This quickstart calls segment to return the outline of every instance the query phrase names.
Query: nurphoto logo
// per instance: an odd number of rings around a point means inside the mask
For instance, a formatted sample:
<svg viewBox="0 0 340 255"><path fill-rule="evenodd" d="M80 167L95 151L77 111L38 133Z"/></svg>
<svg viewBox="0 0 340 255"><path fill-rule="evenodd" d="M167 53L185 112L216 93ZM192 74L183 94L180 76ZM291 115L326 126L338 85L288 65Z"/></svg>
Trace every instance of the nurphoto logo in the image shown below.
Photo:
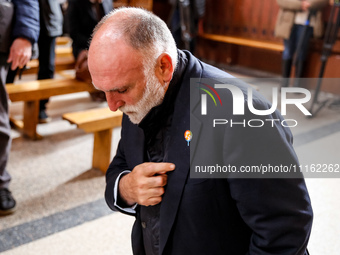
<svg viewBox="0 0 340 255"><path fill-rule="evenodd" d="M287 106L297 107L305 116L310 116L312 115L303 104L307 103L311 98L311 94L309 90L299 87L284 87L280 89L280 94L277 87L272 88L271 93L271 105L266 109L256 109L254 90L250 85L247 89L247 96L238 86L226 83L210 85L206 84L210 82L197 81L195 85L199 84L198 89L202 91L200 96L201 106L201 115L204 116L209 114L209 107L226 107L227 104L223 104L223 97L219 96L228 91L232 98L232 112L233 116L241 116L245 115L245 106L254 116L268 116L274 113L278 108L283 116L287 115ZM293 119L286 119L282 120L270 118L267 119L259 117L260 118L247 119L247 118L237 121L234 119L213 119L212 127L216 127L218 125L230 125L230 127L239 126L257 128L270 124L273 128L277 123L285 127L296 127L298 124L297 120ZM213 104L208 104L208 100L212 100Z"/></svg>
<svg viewBox="0 0 340 255"><path fill-rule="evenodd" d="M287 105L291 104L296 106L303 114L307 116L312 114L305 108L303 104L308 102L311 98L311 94L309 90L302 88L294 87L288 87L286 88L281 88L281 114L286 116L287 112ZM208 88L216 95L220 102L222 107L222 102L219 95L215 89L227 89L231 92L233 99L233 115L244 115L244 106L245 98L243 93L241 89L234 85L226 84L215 84L214 87L201 83ZM254 108L253 101L253 90L250 86L248 89L248 98L247 102L250 112L256 115L263 116L271 114L277 109L278 103L278 88L272 88L272 96L273 100L272 105L270 109L260 110ZM201 115L207 115L207 95L202 93L201 98ZM288 98L288 93L297 93L302 94L305 96L301 98ZM213 100L216 107L217 104L215 99L211 92L204 88L199 88L206 92Z"/></svg>

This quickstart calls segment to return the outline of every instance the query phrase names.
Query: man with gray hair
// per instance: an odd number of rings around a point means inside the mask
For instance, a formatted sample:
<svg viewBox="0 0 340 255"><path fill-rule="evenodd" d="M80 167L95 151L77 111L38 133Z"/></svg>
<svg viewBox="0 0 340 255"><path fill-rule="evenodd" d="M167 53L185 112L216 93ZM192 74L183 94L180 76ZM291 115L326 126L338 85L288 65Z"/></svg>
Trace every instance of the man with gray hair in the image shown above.
<svg viewBox="0 0 340 255"><path fill-rule="evenodd" d="M248 134L248 129L236 128L227 130L223 138L217 136L212 132L205 132L206 127L196 119L195 109L190 109L190 105L199 105L199 98L190 99L190 78L232 78L229 74L200 61L187 51L177 50L173 38L165 23L152 13L136 8L121 8L113 11L104 18L95 29L89 50L88 63L93 83L96 88L105 92L108 104L112 111L120 110L124 113L121 137L116 154L107 171L105 196L107 203L111 209L135 216L136 220L132 232L132 246L134 254L186 254L305 254L312 223L312 211L308 194L303 178L290 179L201 178L197 179L189 177L190 159L190 148L182 135L188 130L201 128L201 133L206 134L204 146L198 138L199 131L194 131L194 143L209 155L222 154L224 163L237 164L241 161L245 164L252 162L294 164L299 164L291 143L291 134L287 128L276 125L272 128L255 129ZM256 109L268 109L270 104L254 92L253 96ZM221 97L228 107L232 101L231 93L227 93ZM226 119L232 117L232 111L224 107ZM281 119L280 113L276 112L266 118ZM244 89L244 85L233 78L235 86ZM214 142L223 147L216 148Z"/></svg>

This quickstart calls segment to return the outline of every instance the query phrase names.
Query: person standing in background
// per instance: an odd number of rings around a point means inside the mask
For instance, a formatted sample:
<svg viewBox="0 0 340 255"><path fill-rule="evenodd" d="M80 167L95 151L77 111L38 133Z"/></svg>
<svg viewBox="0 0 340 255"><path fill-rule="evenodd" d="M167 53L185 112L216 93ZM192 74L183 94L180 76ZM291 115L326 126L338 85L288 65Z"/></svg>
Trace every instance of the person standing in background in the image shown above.
<svg viewBox="0 0 340 255"><path fill-rule="evenodd" d="M190 51L194 54L196 43L196 38L197 34L203 32L203 18L205 14L205 0L168 0L168 2L172 7L172 8L168 22L168 25L175 40L176 44L179 49L185 49Z"/></svg>
<svg viewBox="0 0 340 255"><path fill-rule="evenodd" d="M39 0L40 12L40 33L38 43L34 45L33 50L32 58L38 58L39 62L38 75L37 80L50 79L54 78L55 66L55 53L56 37L62 35L63 31L63 16L59 2L55 0ZM39 123L47 123L51 120L46 113L46 105L49 100L45 99L40 101L39 110ZM17 69L13 70L9 70L7 76L6 83L13 83L15 79L17 73Z"/></svg>
<svg viewBox="0 0 340 255"><path fill-rule="evenodd" d="M75 68L76 72L76 78L86 82L91 83L91 78L88 70L87 63L87 58L88 46L91 35L94 28L101 19L103 17L113 9L113 5L112 0L70 0L67 11L67 18L68 28L70 36L73 41L72 45L73 49L73 54L76 60ZM105 101L105 94L101 92L94 92L90 93L92 100L97 101Z"/></svg>
<svg viewBox="0 0 340 255"><path fill-rule="evenodd" d="M11 145L11 131L8 113L8 96L5 88L7 72L10 65L12 70L19 68L23 68L30 59L32 52L32 46L38 39L40 26L39 25L39 4L38 0L12 0L14 7L14 14L12 30L12 37L13 41L8 52L0 52L0 117L0 215L6 215L14 212L16 204L16 202L8 188L11 180L11 177L6 169L8 159Z"/></svg>
<svg viewBox="0 0 340 255"><path fill-rule="evenodd" d="M323 33L323 26L321 9L327 5L328 0L288 0L290 1L282 0L276 0L280 8L276 22L275 31L276 36L284 39L284 50L282 56L282 77L284 78L281 84L281 87L287 87L289 84L289 79L293 62L294 54L296 59L295 64L295 78L299 78L301 78L303 73L308 49L309 42L312 36L317 37L321 37ZM294 86L298 86L298 80L296 79L295 80ZM308 23L307 24L308 18L310 18Z"/></svg>
<svg viewBox="0 0 340 255"><path fill-rule="evenodd" d="M59 2L55 0L39 0L40 6L40 23L41 29L39 38L38 42L39 54L39 61L38 80L54 78L55 66L55 53L56 37L61 36L63 32L63 16ZM39 118L39 123L46 123L50 121L50 119L46 113L46 105L49 99L45 99L40 101Z"/></svg>
<svg viewBox="0 0 340 255"><path fill-rule="evenodd" d="M111 0L69 0L67 12L67 22L71 39L73 40L72 44L73 52L75 59L84 51L87 51L90 37L94 28L101 19L104 16L108 13L113 9L113 5Z"/></svg>

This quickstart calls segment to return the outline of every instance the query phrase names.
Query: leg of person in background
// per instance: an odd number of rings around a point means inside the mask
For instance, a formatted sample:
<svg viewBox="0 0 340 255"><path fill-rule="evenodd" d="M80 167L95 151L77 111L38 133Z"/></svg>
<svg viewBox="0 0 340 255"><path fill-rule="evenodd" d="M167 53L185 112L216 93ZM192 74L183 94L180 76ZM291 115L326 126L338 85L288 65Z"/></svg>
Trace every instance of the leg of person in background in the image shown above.
<svg viewBox="0 0 340 255"><path fill-rule="evenodd" d="M282 62L281 66L282 70L282 78L283 78L281 83L281 87L287 87L289 84L289 79L291 71L292 65L292 59L283 59Z"/></svg>
<svg viewBox="0 0 340 255"><path fill-rule="evenodd" d="M289 39L284 39L284 50L282 56L282 67L281 65L282 73L282 78L281 87L286 87L289 85L290 77L292 66L294 53L297 45L296 40L297 35L296 32L296 28L297 27L293 26L290 37Z"/></svg>
<svg viewBox="0 0 340 255"><path fill-rule="evenodd" d="M301 45L301 49L296 54L295 73L295 77L293 86L295 87L299 87L300 85L300 78L302 78L306 61L309 45L310 40L313 35L313 28L308 26L307 28L304 26L300 25L297 26L298 34L305 37L301 38L299 38L303 40ZM304 34L303 29L307 29Z"/></svg>
<svg viewBox="0 0 340 255"><path fill-rule="evenodd" d="M56 37L52 37L48 36L45 32L41 31L38 42L39 52L39 63L38 80L46 79L50 79L54 78L55 64L55 51ZM49 100L40 100L39 119L39 123L46 123L51 120L46 113L46 105Z"/></svg>
<svg viewBox="0 0 340 255"><path fill-rule="evenodd" d="M9 121L8 108L8 102L7 93L5 87L8 68L4 65L0 65L0 127L0 215L6 215L12 213L15 209L16 203L11 193L8 188L11 178L9 174L6 169L8 159L11 145L11 130Z"/></svg>
<svg viewBox="0 0 340 255"><path fill-rule="evenodd" d="M6 84L10 83L14 83L15 79L18 69L18 68L14 70L9 69L7 75L6 80Z"/></svg>

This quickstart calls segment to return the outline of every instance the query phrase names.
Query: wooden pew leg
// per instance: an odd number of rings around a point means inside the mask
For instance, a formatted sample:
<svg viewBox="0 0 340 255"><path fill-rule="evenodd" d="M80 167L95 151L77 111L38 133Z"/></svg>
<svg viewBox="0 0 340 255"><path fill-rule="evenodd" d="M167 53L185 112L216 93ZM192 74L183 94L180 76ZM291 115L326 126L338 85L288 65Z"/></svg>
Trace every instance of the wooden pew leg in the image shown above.
<svg viewBox="0 0 340 255"><path fill-rule="evenodd" d="M106 171L110 163L111 144L112 136L112 129L108 129L106 130L94 132L94 136L93 157L92 166L93 168L97 168L100 170L104 173L106 173Z"/></svg>
<svg viewBox="0 0 340 255"><path fill-rule="evenodd" d="M35 140L43 138L38 134L37 135L36 128L38 123L39 107L39 101L26 101L24 105L24 109L23 128L22 130L24 135L25 136Z"/></svg>

